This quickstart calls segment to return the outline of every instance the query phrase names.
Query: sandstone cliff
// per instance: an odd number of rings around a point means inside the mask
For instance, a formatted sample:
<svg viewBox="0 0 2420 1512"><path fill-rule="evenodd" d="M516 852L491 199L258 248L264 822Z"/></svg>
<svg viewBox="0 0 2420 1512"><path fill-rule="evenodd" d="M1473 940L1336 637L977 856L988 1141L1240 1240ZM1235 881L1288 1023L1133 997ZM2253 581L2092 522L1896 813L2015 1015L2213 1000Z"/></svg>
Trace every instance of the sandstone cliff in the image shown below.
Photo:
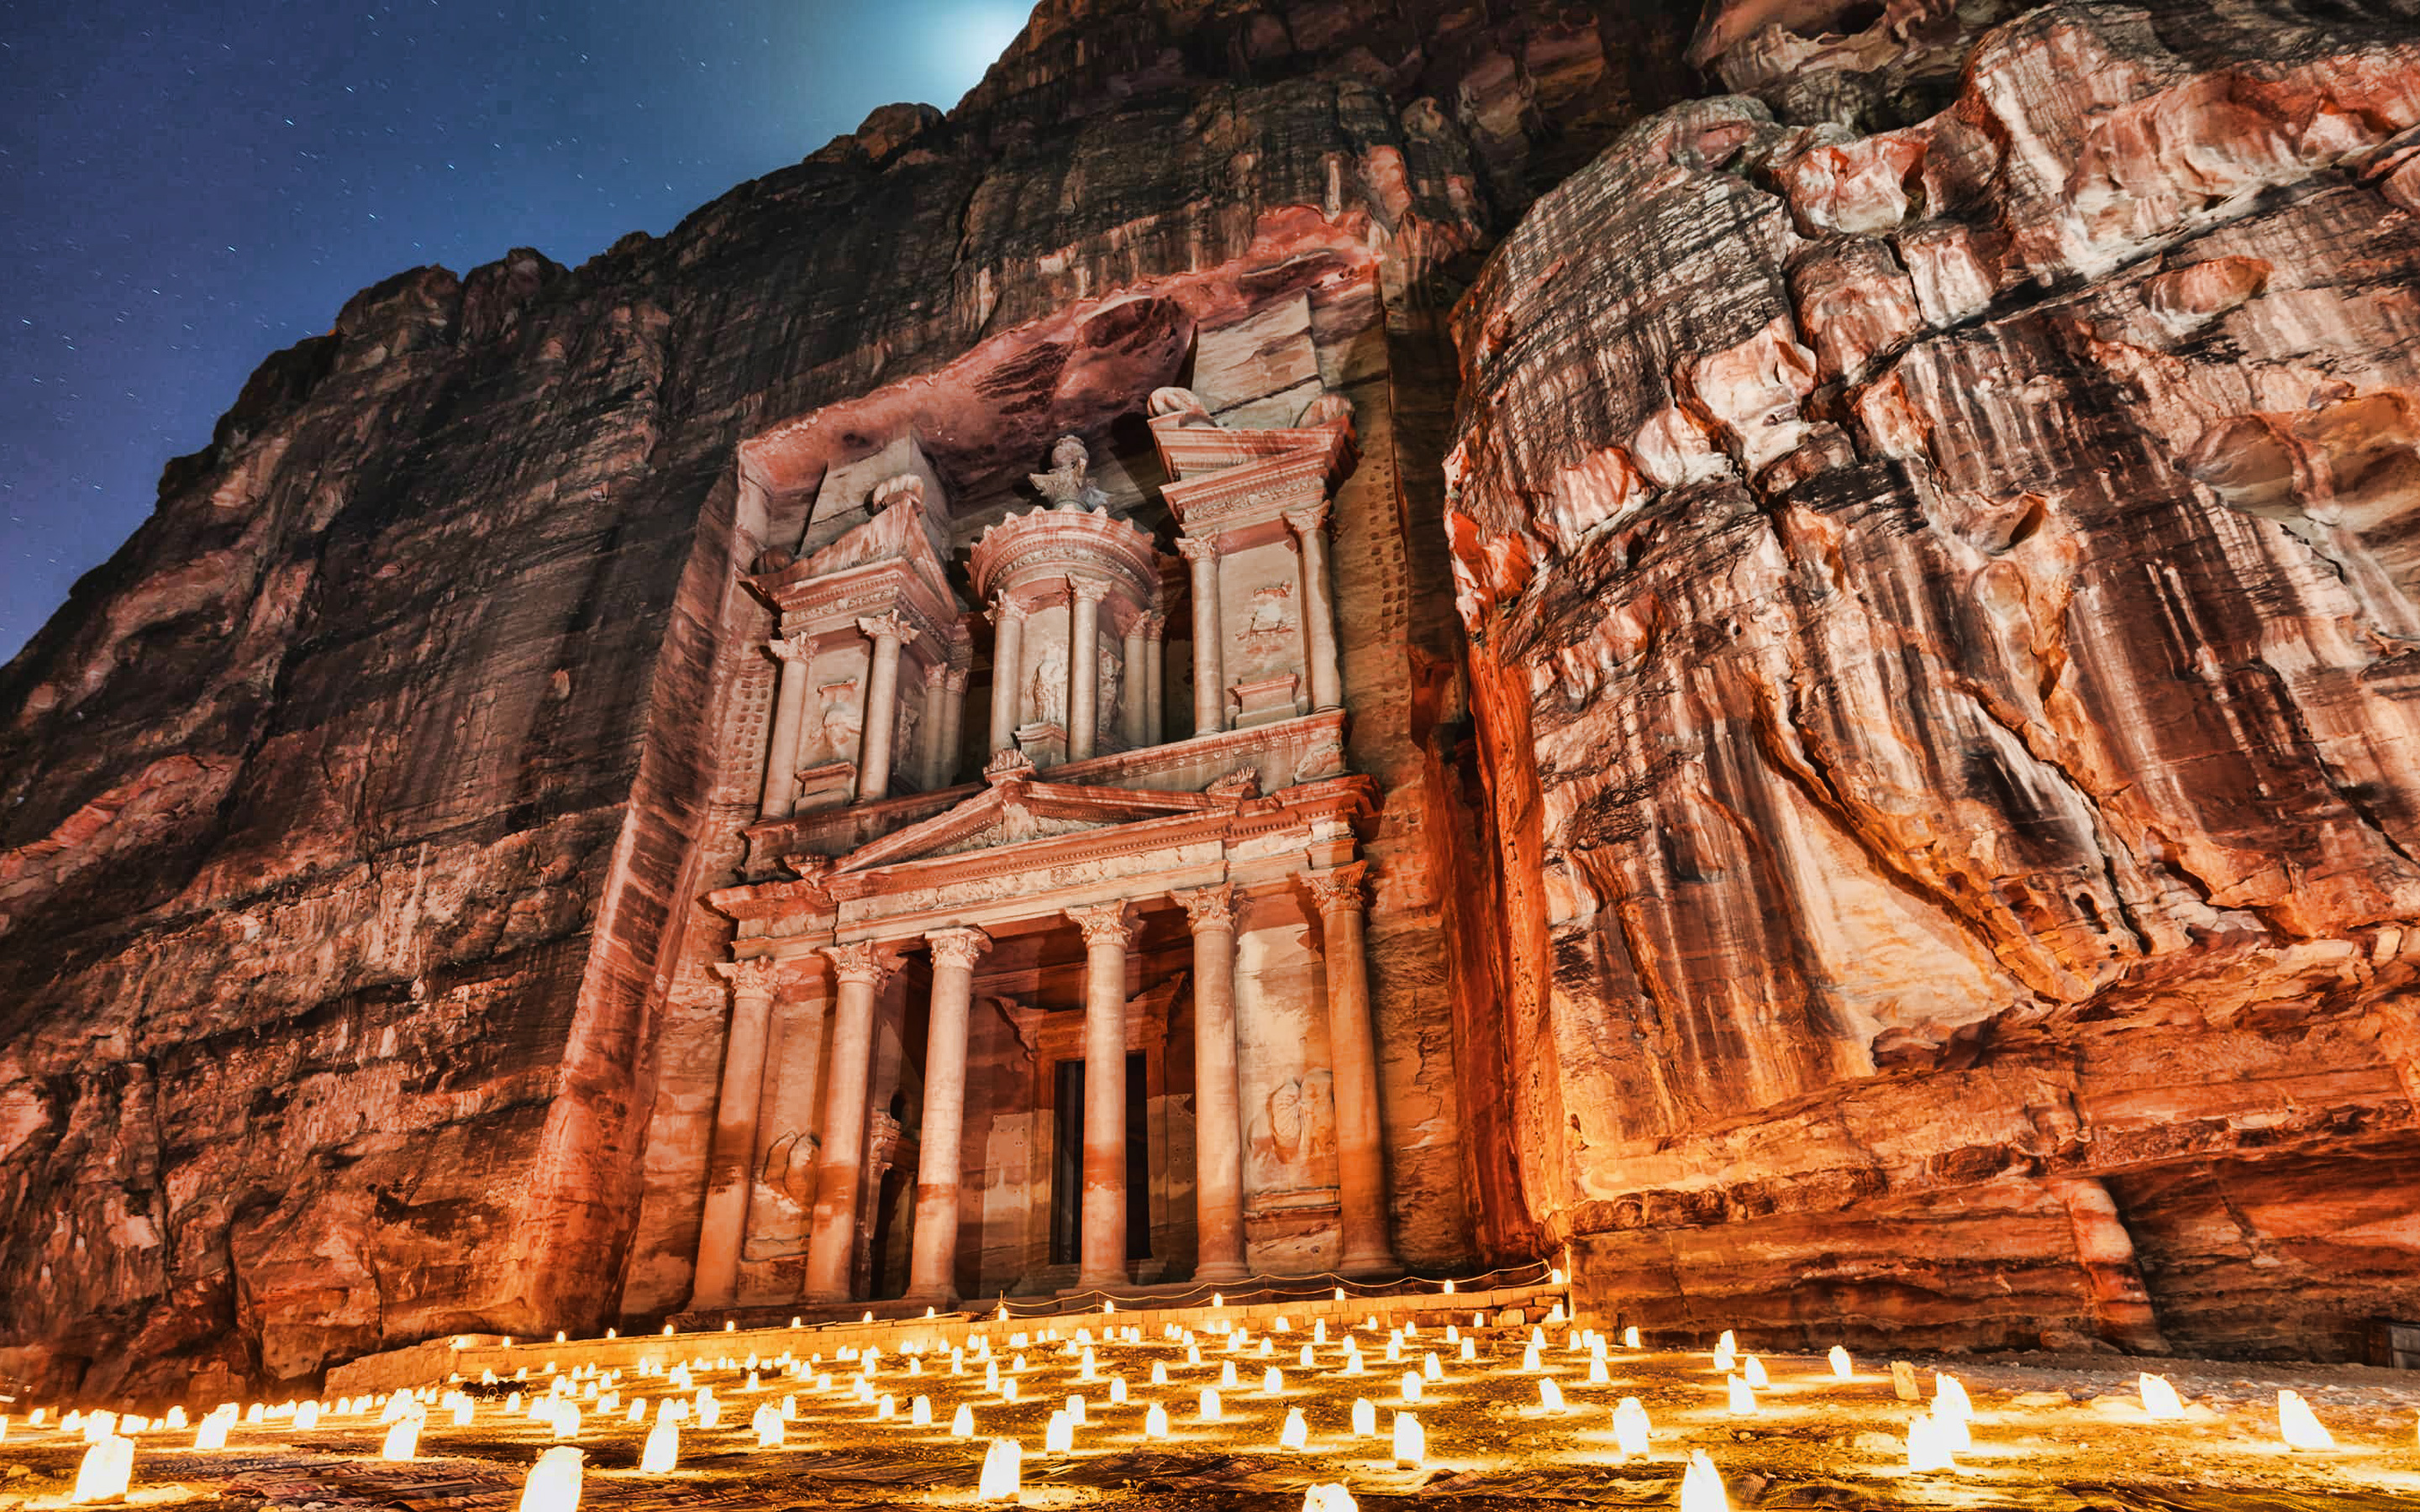
<svg viewBox="0 0 2420 1512"><path fill-rule="evenodd" d="M2358 1355L2360 1319L2420 1305L2420 598L2416 573L2420 56L2408 8L2176 4L1864 8L1728 0L1709 8L1694 52L1736 90L1647 120L1529 211L1457 315L1466 378L1450 515L1507 925L1498 958L1528 1200L1601 1301L1651 1326L1739 1326L1754 1335Z"/></svg>
<svg viewBox="0 0 2420 1512"><path fill-rule="evenodd" d="M1279 8L1053 3L955 113L892 106L797 166L732 191L659 240L635 236L576 270L526 251L464 275L419 269L357 296L328 332L265 362L204 452L169 465L156 514L0 676L0 1376L102 1393L308 1378L332 1360L454 1329L595 1328L617 1316L638 1218L667 986L693 902L729 862L706 709L721 695L717 640L734 574L764 546L735 523L733 447L757 427L949 360L1089 297L1252 255L1280 260L1306 228L1371 248L1385 267L1399 417L1388 469L1415 522L1422 690L1412 700L1440 815L1428 833L1441 878L1465 866L1451 825L1455 655L1437 477L1453 373L1439 317L1453 278L1530 197L1645 111L1682 97L1688 15L1654 4L1465 9L1323 0ZM1500 1246L1525 1224L1501 1138L1476 1154ZM1466 974L1457 1005L1484 1076L1490 1019Z"/></svg>

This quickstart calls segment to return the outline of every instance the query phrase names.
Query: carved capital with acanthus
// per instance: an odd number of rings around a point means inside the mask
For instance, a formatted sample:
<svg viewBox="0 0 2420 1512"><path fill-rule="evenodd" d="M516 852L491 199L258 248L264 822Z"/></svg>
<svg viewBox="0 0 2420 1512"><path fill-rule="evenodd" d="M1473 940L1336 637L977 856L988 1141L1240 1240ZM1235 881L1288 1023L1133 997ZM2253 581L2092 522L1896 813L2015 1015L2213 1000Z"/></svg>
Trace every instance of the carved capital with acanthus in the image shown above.
<svg viewBox="0 0 2420 1512"><path fill-rule="evenodd" d="M877 642L888 640L902 645L912 644L919 633L898 613L892 612L882 615L858 618L857 624L860 630Z"/></svg>
<svg viewBox="0 0 2420 1512"><path fill-rule="evenodd" d="M821 952L830 962L836 979L843 983L859 982L879 988L896 967L897 958L887 945L874 941L857 941L819 948Z"/></svg>
<svg viewBox="0 0 2420 1512"><path fill-rule="evenodd" d="M1107 582L1095 579L1072 578L1068 579L1071 599L1078 602L1100 603L1111 594L1111 587Z"/></svg>
<svg viewBox="0 0 2420 1512"><path fill-rule="evenodd" d="M1164 612L1155 611L1141 616L1140 623L1142 635L1147 641L1165 641L1167 630L1167 616Z"/></svg>
<svg viewBox="0 0 2420 1512"><path fill-rule="evenodd" d="M768 641L767 648L770 655L785 665L804 667L812 658L811 639L804 632L785 638L776 636Z"/></svg>
<svg viewBox="0 0 2420 1512"><path fill-rule="evenodd" d="M1326 523L1330 508L1326 500L1314 504L1282 512L1282 519L1296 537L1309 537L1323 530Z"/></svg>
<svg viewBox="0 0 2420 1512"><path fill-rule="evenodd" d="M1235 902L1233 886L1230 883L1192 889L1171 891L1170 896L1186 910L1190 930L1197 934L1206 931L1222 930L1231 933L1235 929Z"/></svg>
<svg viewBox="0 0 2420 1512"><path fill-rule="evenodd" d="M782 975L780 963L768 957L761 956L714 964L713 970L730 983L735 998L752 998L769 1001L781 982Z"/></svg>
<svg viewBox="0 0 2420 1512"><path fill-rule="evenodd" d="M990 616L996 627L1004 625L1012 622L1021 623L1029 617L1030 611L1004 592L994 594Z"/></svg>
<svg viewBox="0 0 2420 1512"><path fill-rule="evenodd" d="M1065 916L1079 928L1088 949L1104 945L1114 945L1122 949L1130 946L1136 928L1125 903L1074 906L1063 911Z"/></svg>
<svg viewBox="0 0 2420 1512"><path fill-rule="evenodd" d="M947 664L943 662L935 664L925 670L923 675L924 684L928 690L937 691L942 687L951 671Z"/></svg>
<svg viewBox="0 0 2420 1512"><path fill-rule="evenodd" d="M926 934L935 965L971 970L977 959L990 948L993 942L988 934L981 929L970 926L961 926L930 932Z"/></svg>
<svg viewBox="0 0 2420 1512"><path fill-rule="evenodd" d="M1215 540L1182 535L1175 543L1178 553L1198 567L1204 563L1216 562L1221 553Z"/></svg>
<svg viewBox="0 0 2420 1512"><path fill-rule="evenodd" d="M954 694L963 694L969 687L970 670L965 667L951 666L946 669L942 683L947 691Z"/></svg>
<svg viewBox="0 0 2420 1512"><path fill-rule="evenodd" d="M1306 873L1305 880L1316 907L1323 916L1343 911L1362 911L1367 905L1364 886L1367 862L1353 862L1326 871Z"/></svg>

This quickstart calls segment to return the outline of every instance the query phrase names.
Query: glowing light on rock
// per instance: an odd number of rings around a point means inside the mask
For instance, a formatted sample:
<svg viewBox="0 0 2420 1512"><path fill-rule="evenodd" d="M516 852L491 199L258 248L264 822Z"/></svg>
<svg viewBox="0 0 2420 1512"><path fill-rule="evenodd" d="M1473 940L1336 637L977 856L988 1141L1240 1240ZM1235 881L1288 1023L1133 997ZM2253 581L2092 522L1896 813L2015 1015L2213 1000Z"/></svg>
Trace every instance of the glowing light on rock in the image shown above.
<svg viewBox="0 0 2420 1512"><path fill-rule="evenodd" d="M1280 1430L1280 1444L1282 1449L1300 1452L1306 1449L1308 1439L1307 1422L1300 1408L1290 1409Z"/></svg>
<svg viewBox="0 0 2420 1512"><path fill-rule="evenodd" d="M1938 1421L1931 1413L1919 1413L1910 1422L1906 1443L1908 1468L1911 1473L1923 1473L1955 1469L1953 1450Z"/></svg>
<svg viewBox="0 0 2420 1512"><path fill-rule="evenodd" d="M977 1492L978 1501L988 1502L1016 1499L1020 1491L1022 1450L1019 1442L1010 1439L994 1439L989 1442L981 1469Z"/></svg>
<svg viewBox="0 0 2420 1512"><path fill-rule="evenodd" d="M1169 1433L1169 1421L1165 1409L1161 1404L1155 1402L1150 1405L1144 1417L1143 1435L1146 1439L1165 1440Z"/></svg>
<svg viewBox="0 0 2420 1512"><path fill-rule="evenodd" d="M1751 1387L1762 1389L1769 1385L1768 1374L1760 1358L1755 1356L1747 1356L1744 1363L1742 1374Z"/></svg>
<svg viewBox="0 0 2420 1512"><path fill-rule="evenodd" d="M1204 1422L1219 1422L1221 1415L1221 1403L1218 1389L1206 1387L1201 1391L1198 1411L1199 1420Z"/></svg>
<svg viewBox="0 0 2420 1512"><path fill-rule="evenodd" d="M518 1512L575 1512L581 1501L582 1475L582 1451L575 1447L564 1446L544 1450L526 1476Z"/></svg>
<svg viewBox="0 0 2420 1512"><path fill-rule="evenodd" d="M131 1439L110 1433L93 1442L83 1455L70 1500L77 1504L114 1501L123 1498L129 1489L134 1445Z"/></svg>
<svg viewBox="0 0 2420 1512"><path fill-rule="evenodd" d="M381 1458L392 1461L408 1461L416 1458L416 1444L423 1420L416 1416L408 1416L399 1419L388 1427L380 1451Z"/></svg>
<svg viewBox="0 0 2420 1512"><path fill-rule="evenodd" d="M2179 1419L2184 1416L2184 1408L2174 1387L2164 1376L2142 1372L2138 1377L2138 1388L2144 1412L2154 1421Z"/></svg>
<svg viewBox="0 0 2420 1512"><path fill-rule="evenodd" d="M1542 1411L1559 1414L1566 1410L1566 1403L1558 1382L1550 1378L1542 1378L1539 1383Z"/></svg>
<svg viewBox="0 0 2420 1512"><path fill-rule="evenodd" d="M1731 1415L1754 1415L1760 1409L1752 1389L1743 1378L1737 1375L1727 1376L1727 1409Z"/></svg>
<svg viewBox="0 0 2420 1512"><path fill-rule="evenodd" d="M2294 1450L2327 1450L2336 1447L2332 1435L2318 1420L2305 1400L2297 1392L2281 1389L2278 1394L2277 1412L2280 1436L2288 1447Z"/></svg>
<svg viewBox="0 0 2420 1512"><path fill-rule="evenodd" d="M650 1431L644 1443L639 1470L644 1474L668 1474L673 1473L677 1461L679 1443L679 1431L676 1424L668 1419L659 1419Z"/></svg>
<svg viewBox="0 0 2420 1512"><path fill-rule="evenodd" d="M1351 1411L1352 1432L1357 1437L1373 1437L1376 1433L1376 1411L1373 1403L1366 1398L1357 1398L1353 1404Z"/></svg>
<svg viewBox="0 0 2420 1512"><path fill-rule="evenodd" d="M1343 1486L1330 1483L1314 1485L1307 1490L1302 1512L1358 1512L1357 1504Z"/></svg>
<svg viewBox="0 0 2420 1512"><path fill-rule="evenodd" d="M1651 1426L1649 1417L1639 1398L1623 1397L1613 1411L1612 1421L1618 1450L1624 1456L1643 1456L1648 1452Z"/></svg>
<svg viewBox="0 0 2420 1512"><path fill-rule="evenodd" d="M1679 1504L1681 1512L1730 1512L1728 1495L1719 1473L1704 1451L1698 1450L1691 1453L1690 1461L1682 1483Z"/></svg>
<svg viewBox="0 0 2420 1512"><path fill-rule="evenodd" d="M1406 1371L1402 1375L1399 1385L1399 1394L1402 1400L1408 1404L1417 1404L1421 1400L1422 1378L1418 1371Z"/></svg>
<svg viewBox="0 0 2420 1512"><path fill-rule="evenodd" d="M1854 1373L1853 1360L1845 1348L1835 1344L1830 1350L1827 1356L1832 1373L1837 1380L1852 1380Z"/></svg>
<svg viewBox="0 0 2420 1512"><path fill-rule="evenodd" d="M1396 1465L1420 1469L1425 1460L1425 1432L1414 1413L1399 1412L1394 1415L1391 1452L1392 1460Z"/></svg>

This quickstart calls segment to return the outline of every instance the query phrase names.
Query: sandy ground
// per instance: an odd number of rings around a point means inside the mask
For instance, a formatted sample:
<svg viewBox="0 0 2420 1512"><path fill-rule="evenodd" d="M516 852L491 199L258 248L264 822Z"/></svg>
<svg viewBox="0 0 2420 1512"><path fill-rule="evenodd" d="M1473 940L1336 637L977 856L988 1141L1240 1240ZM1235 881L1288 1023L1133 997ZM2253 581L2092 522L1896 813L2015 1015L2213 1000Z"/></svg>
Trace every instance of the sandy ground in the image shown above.
<svg viewBox="0 0 2420 1512"><path fill-rule="evenodd" d="M1568 1400L1561 1414L1541 1409L1538 1377L1520 1370L1524 1332L1486 1331L1470 1365L1433 1329L1406 1341L1404 1363L1386 1364L1384 1335L1358 1335L1369 1374L1342 1375L1341 1335L1300 1366L1301 1332L1255 1338L1234 1354L1205 1335L1199 1367L1169 1341L1096 1347L1100 1380L1080 1381L1077 1364L1030 1322L1026 1348L992 1339L1002 1370L1023 1353L1016 1404L986 1392L980 1362L954 1377L947 1358L879 1361L873 1387L893 1396L899 1415L886 1422L853 1396L855 1365L825 1359L830 1390L765 1369L759 1392L745 1391L745 1369L698 1371L723 1404L718 1427L684 1427L675 1474L638 1473L644 1429L623 1421L628 1402L675 1395L662 1376L622 1380L622 1412L588 1414L582 1428L585 1508L971 1505L985 1439L1010 1436L1025 1446L1023 1505L1293 1511L1312 1482L1342 1483L1367 1508L1448 1504L1468 1512L1575 1505L1674 1507L1689 1452L1703 1449L1724 1475L1732 1506L1787 1508L2298 1509L2420 1507L2420 1375L2356 1367L2156 1361L2188 1405L2185 1420L2152 1423L2138 1403L2135 1363L2105 1355L1913 1358L1926 1396L1939 1368L1956 1375L1975 1401L1974 1447L1956 1473L1908 1473L1902 1434L1919 1405L1898 1399L1885 1361L1865 1360L1841 1382L1820 1357L1766 1356L1771 1381L1752 1417L1729 1412L1724 1381L1706 1355L1611 1350L1608 1385L1588 1384L1588 1359L1555 1335L1543 1361ZM485 1389L473 1425L432 1411L413 1462L383 1462L377 1413L335 1417L304 1433L276 1420L234 1428L225 1452L193 1452L191 1429L139 1436L132 1504L214 1504L225 1512L486 1512L515 1507L526 1469L553 1441L548 1427L504 1413L505 1383ZM64 1507L83 1445L76 1435L27 1429L21 1415L0 1442L0 1512ZM2278 1387L2302 1392L2338 1443L2335 1451L2288 1451L2276 1436ZM1610 1431L1613 1404L1637 1396L1654 1426L1650 1454L1624 1461ZM1042 1453L1047 1418L1072 1394L1086 1396L1089 1423L1064 1456ZM1394 1465L1386 1436L1396 1410L1415 1411L1428 1436L1424 1465ZM748 1423L757 1405L796 1397L783 1448L759 1451ZM1398 1380L1434 1348L1446 1375L1405 1410ZM1215 1424L1199 1419L1198 1395L1232 1359L1239 1375ZM1356 1396L1375 1403L1380 1437L1355 1439L1348 1427ZM1300 1454L1278 1446L1290 1408L1303 1411L1311 1443ZM1164 1442L1141 1436L1148 1404L1167 1407L1172 1430ZM972 1406L977 1438L951 1438L947 1425L959 1403ZM908 1426L911 1397L931 1397L934 1427ZM1262 1395L1262 1370L1275 1364L1285 1375L1280 1395ZM1131 1400L1109 1404L1110 1375L1127 1378ZM1169 1365L1170 1384L1150 1385L1153 1361Z"/></svg>

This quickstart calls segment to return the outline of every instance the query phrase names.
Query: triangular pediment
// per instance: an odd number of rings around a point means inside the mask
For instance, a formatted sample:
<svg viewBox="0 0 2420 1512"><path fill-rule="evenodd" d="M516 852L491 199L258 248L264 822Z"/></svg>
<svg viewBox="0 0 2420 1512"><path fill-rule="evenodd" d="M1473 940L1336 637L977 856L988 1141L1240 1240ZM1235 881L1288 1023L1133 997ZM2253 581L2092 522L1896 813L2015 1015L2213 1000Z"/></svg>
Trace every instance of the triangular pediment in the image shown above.
<svg viewBox="0 0 2420 1512"><path fill-rule="evenodd" d="M861 872L884 867L1002 848L1159 819L1230 811L1239 800L1231 795L1151 790L1132 790L1021 780L1003 781L949 810L871 842L840 858L833 868L835 873Z"/></svg>

